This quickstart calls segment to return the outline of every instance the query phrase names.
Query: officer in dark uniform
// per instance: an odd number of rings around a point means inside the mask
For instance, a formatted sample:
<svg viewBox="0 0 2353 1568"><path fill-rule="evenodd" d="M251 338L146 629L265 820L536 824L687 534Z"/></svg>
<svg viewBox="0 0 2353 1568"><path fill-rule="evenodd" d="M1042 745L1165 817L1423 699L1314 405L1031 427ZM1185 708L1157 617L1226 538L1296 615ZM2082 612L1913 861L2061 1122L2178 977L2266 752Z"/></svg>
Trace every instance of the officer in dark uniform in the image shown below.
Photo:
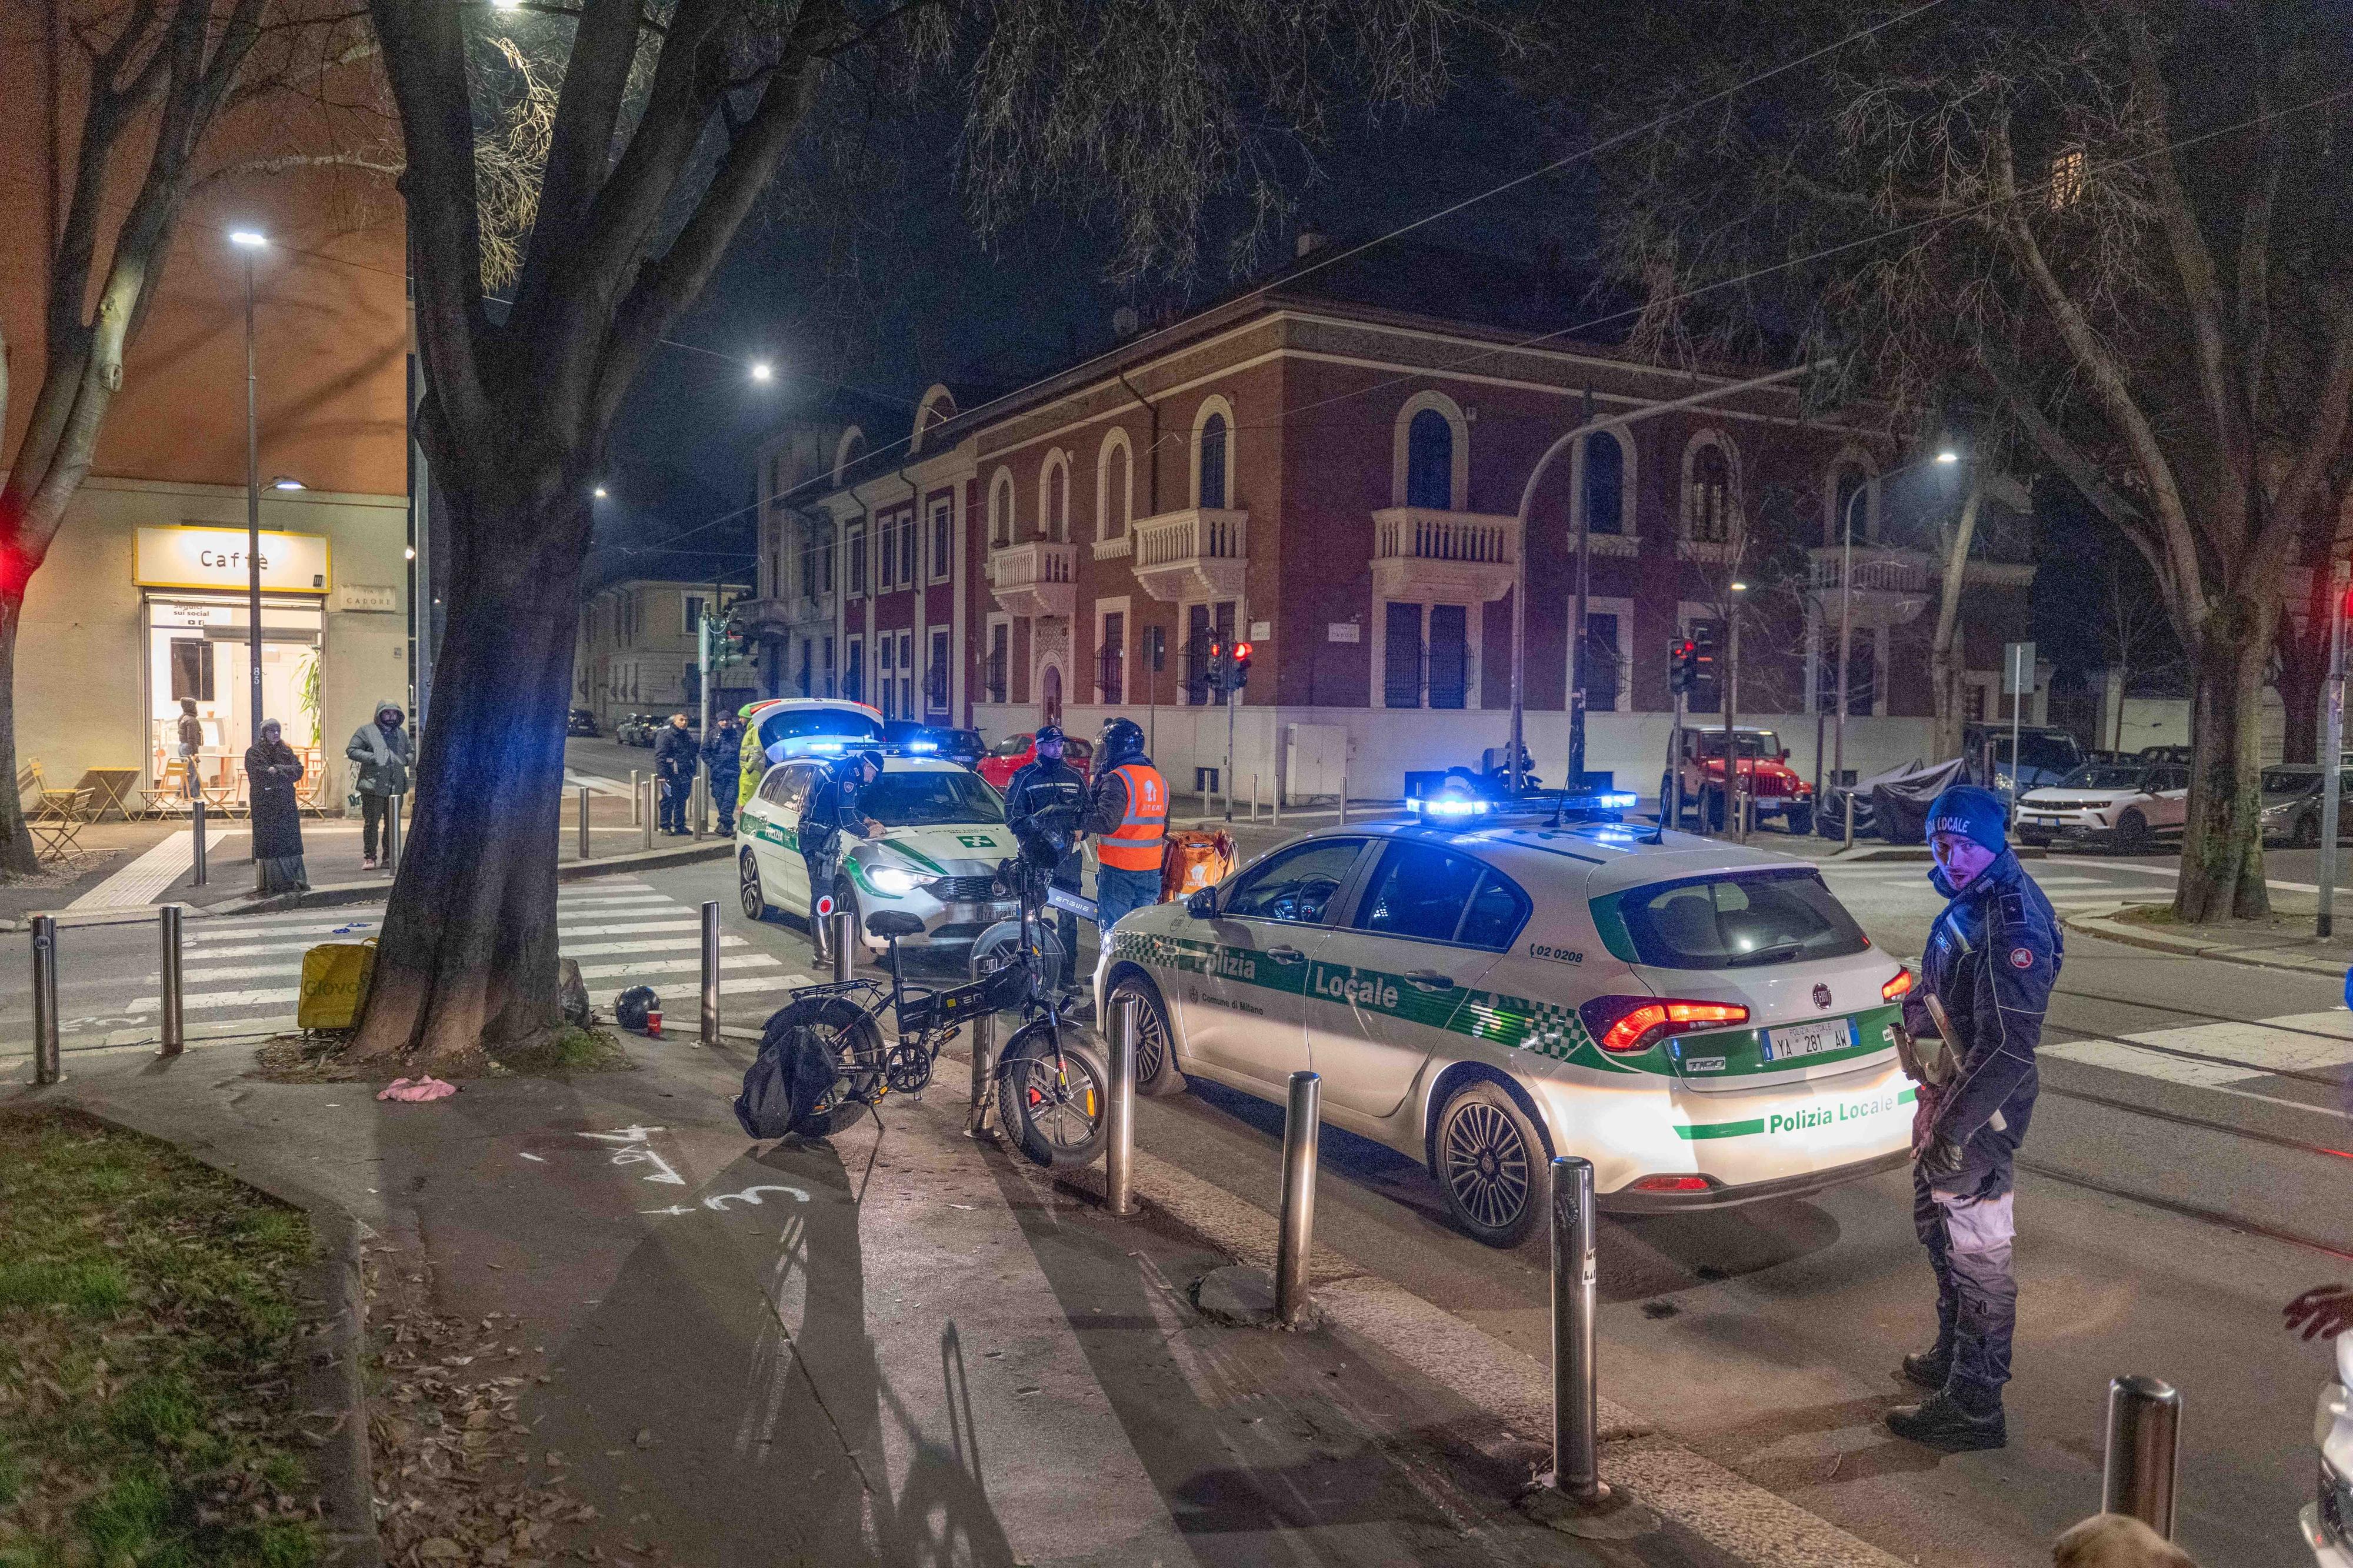
<svg viewBox="0 0 2353 1568"><path fill-rule="evenodd" d="M2063 956L2058 924L2050 903L2006 844L2007 805L2000 794L1963 784L1944 791L1933 804L1926 828L1936 865L1930 880L1949 901L1932 926L1922 963L1922 984L1904 999L1905 1028L1926 1047L1913 1053L1925 1063L1914 1127L1915 1229L1928 1252L1938 1287L1938 1335L1932 1349L1905 1357L1898 1377L1934 1391L1921 1405L1891 1412L1886 1426L1900 1436L1948 1450L2001 1447L2007 1443L2000 1388L2010 1379L2017 1292L2012 1266L2014 1157L2025 1136L2038 1089L2036 1052L2048 1000ZM1939 1038L1949 1047L1940 1071L1936 1058Z"/></svg>
<svg viewBox="0 0 2353 1568"><path fill-rule="evenodd" d="M818 911L818 902L832 891L839 862L840 840L844 831L862 837L878 837L883 828L865 814L859 802L859 792L881 777L884 768L882 752L869 748L846 757L826 768L805 803L798 828L798 843L809 880L811 936L818 963L831 963L829 924Z"/></svg>
<svg viewBox="0 0 2353 1568"><path fill-rule="evenodd" d="M1076 894L1082 887L1080 821L1087 805L1087 785L1083 775L1065 760L1065 736L1058 727L1048 725L1034 733L1034 760L1014 773L1005 795L1008 827L1019 840L1042 831L1067 836L1068 849L1052 871L1050 885ZM1058 984L1066 990L1074 984L1077 953L1078 921L1072 911L1057 910L1059 937L1065 959Z"/></svg>

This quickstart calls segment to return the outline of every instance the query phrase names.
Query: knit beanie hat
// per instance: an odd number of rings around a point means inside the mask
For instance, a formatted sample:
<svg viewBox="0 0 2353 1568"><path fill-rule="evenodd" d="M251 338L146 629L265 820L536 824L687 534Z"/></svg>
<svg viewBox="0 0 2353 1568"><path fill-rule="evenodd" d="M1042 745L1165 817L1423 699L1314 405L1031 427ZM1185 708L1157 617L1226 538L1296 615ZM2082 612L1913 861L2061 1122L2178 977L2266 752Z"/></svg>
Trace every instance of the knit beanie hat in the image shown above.
<svg viewBox="0 0 2353 1568"><path fill-rule="evenodd" d="M1965 837L1998 854L2006 847L2006 824L2010 809L2002 795L1978 785L1961 784L1948 787L1938 795L1932 805L1926 821L1926 837L1930 839L1939 833L1952 833Z"/></svg>

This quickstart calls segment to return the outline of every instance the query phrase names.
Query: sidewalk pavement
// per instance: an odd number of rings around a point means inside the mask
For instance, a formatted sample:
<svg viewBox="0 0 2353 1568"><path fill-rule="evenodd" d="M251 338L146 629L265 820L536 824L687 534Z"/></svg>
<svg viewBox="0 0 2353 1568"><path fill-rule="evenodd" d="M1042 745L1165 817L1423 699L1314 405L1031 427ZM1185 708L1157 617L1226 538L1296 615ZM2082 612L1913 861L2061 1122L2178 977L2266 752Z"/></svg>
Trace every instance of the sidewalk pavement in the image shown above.
<svg viewBox="0 0 2353 1568"><path fill-rule="evenodd" d="M2353 910L2339 933L2327 940L2315 937L2312 914L2276 914L2264 921L2234 921L2213 926L2167 926L2118 918L2126 910L2165 905L2117 905L2072 912L2063 919L2066 929L2149 950L2261 967L2353 979Z"/></svg>
<svg viewBox="0 0 2353 1568"><path fill-rule="evenodd" d="M568 1512L531 1552L686 1563L1250 1565L1274 1561L1419 1564L1888 1564L1893 1560L1670 1445L1636 1436L1620 1411L1604 1471L1692 1503L1640 1539L1589 1545L1535 1523L1513 1501L1547 1457L1524 1395L1541 1370L1425 1303L1401 1316L1374 1280L1329 1280L1329 1328L1288 1335L1212 1323L1190 1301L1191 1284L1233 1254L1202 1237L1232 1227L1216 1194L1155 1162L1139 1165L1145 1219L1109 1219L1082 1193L963 1134L962 1072L824 1143L747 1144L727 1110L749 1047L629 1044L643 1070L580 1078L477 1080L434 1105L380 1105L363 1084L280 1084L246 1077L226 1052L85 1057L62 1087L0 1090L0 1104L66 1100L186 1143L279 1191L343 1205L375 1235L378 1271L505 1343L479 1367L444 1357L436 1376L514 1380L519 1459L485 1459L485 1497L520 1482L559 1487L592 1506ZM388 1559L421 1561L405 1514L386 1524ZM1419 1345L1449 1347L1461 1378L1435 1377Z"/></svg>

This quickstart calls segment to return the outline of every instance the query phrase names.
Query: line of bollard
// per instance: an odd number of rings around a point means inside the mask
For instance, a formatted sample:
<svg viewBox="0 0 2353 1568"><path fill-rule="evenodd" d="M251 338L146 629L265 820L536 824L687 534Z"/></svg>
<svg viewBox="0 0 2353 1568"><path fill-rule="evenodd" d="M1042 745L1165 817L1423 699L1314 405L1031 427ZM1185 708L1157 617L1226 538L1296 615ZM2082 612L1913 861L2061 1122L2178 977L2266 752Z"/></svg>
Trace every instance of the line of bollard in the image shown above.
<svg viewBox="0 0 2353 1568"><path fill-rule="evenodd" d="M205 886L207 880L206 838L207 835L206 802L199 796L191 801L193 886Z"/></svg>
<svg viewBox="0 0 2353 1568"><path fill-rule="evenodd" d="M1260 821L1260 805L1261 801L1259 775L1254 772L1250 776L1250 820L1254 826Z"/></svg>
<svg viewBox="0 0 2353 1568"><path fill-rule="evenodd" d="M1594 1169L1589 1161L1575 1156L1556 1156L1551 1162L1551 1322L1553 1342L1554 1468L1545 1483L1579 1503L1596 1503L1609 1497L1609 1487L1599 1479L1598 1463L1598 1385L1595 1363L1598 1271L1593 1216Z"/></svg>
<svg viewBox="0 0 2353 1568"><path fill-rule="evenodd" d="M58 1039L58 997L57 955L57 928L54 917L36 914L31 920L31 949L34 1005L35 1082L39 1085L53 1085L62 1078Z"/></svg>
<svg viewBox="0 0 2353 1568"><path fill-rule="evenodd" d="M402 795L395 794L385 797L385 805L383 868L388 875L396 875L401 851Z"/></svg>
<svg viewBox="0 0 2353 1568"><path fill-rule="evenodd" d="M657 816L654 795L658 785L656 779L649 774L643 785L643 806L638 813L638 820L641 829L641 847L649 850L654 847Z"/></svg>
<svg viewBox="0 0 2353 1568"><path fill-rule="evenodd" d="M2180 1395L2172 1385L2147 1375L2126 1375L2111 1379L2106 1416L2101 1512L2130 1515L2170 1541L2175 1530Z"/></svg>
<svg viewBox="0 0 2353 1568"><path fill-rule="evenodd" d="M590 818L590 788L584 784L577 788L577 858L585 862L592 858L592 846Z"/></svg>
<svg viewBox="0 0 2353 1568"><path fill-rule="evenodd" d="M988 1129L990 1096L996 1045L997 1019L994 1011L984 1011L972 1024L968 1120L965 1131L967 1137L981 1138L992 1136ZM982 978L993 973L1002 965L992 962L982 964Z"/></svg>
<svg viewBox="0 0 2353 1568"><path fill-rule="evenodd" d="M1282 1153L1282 1181L1275 1276L1276 1314L1284 1326L1296 1326L1308 1305L1320 1114L1320 1076L1310 1070L1298 1070L1290 1075Z"/></svg>
<svg viewBox="0 0 2353 1568"><path fill-rule="evenodd" d="M845 909L831 916L833 942L832 960L834 984L844 984L854 978L855 949L859 938L853 914Z"/></svg>
<svg viewBox="0 0 2353 1568"><path fill-rule="evenodd" d="M714 1047L720 1041L720 957L721 948L720 903L708 900L701 904L701 978L700 1045Z"/></svg>
<svg viewBox="0 0 2353 1568"><path fill-rule="evenodd" d="M1133 1190L1135 1048L1142 999L1133 992L1123 992L1113 999L1105 1160L1105 1209L1118 1218L1133 1215L1136 1209Z"/></svg>
<svg viewBox="0 0 2353 1568"><path fill-rule="evenodd" d="M159 930L161 955L162 1057L176 1057L184 1050L183 906L166 903L159 908Z"/></svg>

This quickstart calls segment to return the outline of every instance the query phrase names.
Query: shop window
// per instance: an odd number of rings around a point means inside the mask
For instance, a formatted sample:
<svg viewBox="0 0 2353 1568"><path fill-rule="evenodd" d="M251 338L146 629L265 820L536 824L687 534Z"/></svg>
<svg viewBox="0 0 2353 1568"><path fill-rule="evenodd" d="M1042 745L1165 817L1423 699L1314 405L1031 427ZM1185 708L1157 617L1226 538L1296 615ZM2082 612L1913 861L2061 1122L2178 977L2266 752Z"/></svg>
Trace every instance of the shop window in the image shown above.
<svg viewBox="0 0 2353 1568"><path fill-rule="evenodd" d="M172 697L174 701L192 700L201 702L216 701L215 664L212 643L200 638L174 638L170 643Z"/></svg>
<svg viewBox="0 0 2353 1568"><path fill-rule="evenodd" d="M1434 408L1426 408L1414 415L1408 430L1407 506L1446 510L1451 504L1453 429L1443 413Z"/></svg>
<svg viewBox="0 0 2353 1568"><path fill-rule="evenodd" d="M1624 453L1616 437L1603 432L1588 437L1584 444L1584 498L1587 528L1591 533L1616 535L1623 533Z"/></svg>

